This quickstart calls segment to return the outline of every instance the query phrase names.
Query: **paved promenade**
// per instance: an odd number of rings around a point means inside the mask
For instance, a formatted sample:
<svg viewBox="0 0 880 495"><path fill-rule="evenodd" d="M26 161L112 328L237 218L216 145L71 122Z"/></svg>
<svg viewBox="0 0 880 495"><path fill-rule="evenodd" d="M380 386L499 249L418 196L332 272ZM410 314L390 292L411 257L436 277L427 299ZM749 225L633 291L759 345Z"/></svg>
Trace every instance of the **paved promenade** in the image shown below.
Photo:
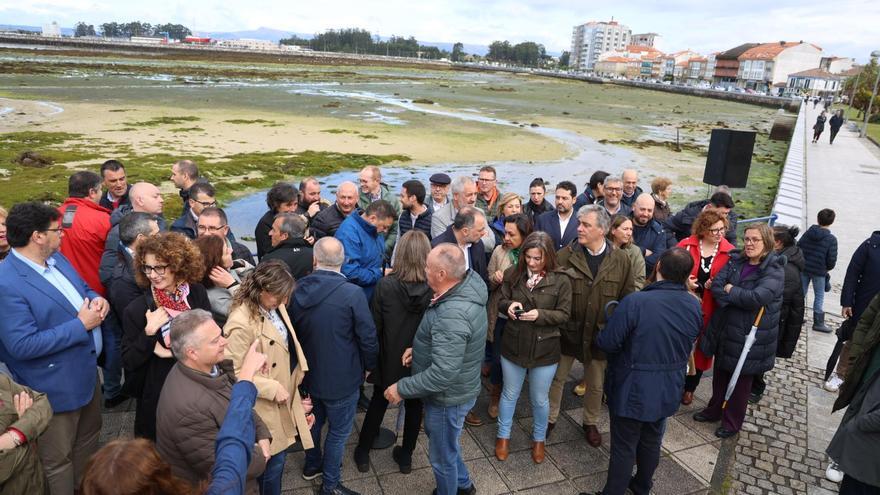
<svg viewBox="0 0 880 495"><path fill-rule="evenodd" d="M823 453L843 414L829 415L834 395L821 389L821 377L835 337L810 331L810 310L804 331L793 359L777 361L777 367L767 375L768 390L761 403L750 408L749 417L736 445L736 459L732 475L725 485L729 493L766 494L836 494L837 486L823 478L827 460ZM581 401L570 393L583 371L578 364L573 370L564 395L563 414L548 444L546 463L533 465L529 451L531 416L525 393L518 404L511 440L511 455L505 463L494 459L495 422L476 428L465 427L462 441L465 458L480 494L526 493L575 494L581 491L593 492L602 488L608 467L608 421L606 409L599 427L605 441L599 450L587 446L580 428ZM805 225L812 224L819 209L831 206L838 214L833 229L840 242L838 265L832 274L833 292L826 295L825 307L832 326L839 324L839 292L847 264L855 248L877 227L873 212L880 211L880 196L875 190L880 183L880 151L847 126L841 131L833 147L827 143L827 131L819 145L810 144L811 128L817 112L809 108L803 130L807 134L805 145ZM682 495L707 493L722 442L713 436L715 425L696 424L689 416L709 399L711 379L704 379L691 406L682 408L668 423L661 463L656 474L654 494ZM414 456L414 469L410 475L400 475L391 459L391 450L372 451L370 472L358 473L350 457L363 419L363 412L357 414L355 428L348 442L343 469L344 485L366 494L429 494L435 485L427 457L426 438L422 436ZM105 413L101 441L130 436L133 428L133 403L127 403ZM300 476L304 455L300 452L289 455L283 485L288 494L312 494L320 483L304 481ZM485 388L476 406L484 420L488 396ZM393 429L398 411L392 408L386 416L385 426Z"/></svg>

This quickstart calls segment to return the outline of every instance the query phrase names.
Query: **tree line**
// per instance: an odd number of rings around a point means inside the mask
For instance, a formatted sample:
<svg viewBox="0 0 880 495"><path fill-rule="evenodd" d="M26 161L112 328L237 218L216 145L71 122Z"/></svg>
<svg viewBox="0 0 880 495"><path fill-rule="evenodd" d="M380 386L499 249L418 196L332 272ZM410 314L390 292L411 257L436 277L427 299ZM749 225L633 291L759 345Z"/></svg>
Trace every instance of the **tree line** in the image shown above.
<svg viewBox="0 0 880 495"><path fill-rule="evenodd" d="M97 32L94 25L83 22L78 22L75 27L74 36L78 37L87 36L98 36L98 31L102 37L118 38L139 37L167 37L170 39L181 40L188 36L192 36L192 31L187 27L183 25L170 23L154 25L138 21L121 23L113 22L100 24Z"/></svg>
<svg viewBox="0 0 880 495"><path fill-rule="evenodd" d="M315 35L311 38L303 38L293 35L279 41L284 45L295 45L318 51L337 52L408 57L418 57L430 59L448 58L451 53L434 46L421 45L414 37L393 36L387 40L381 40L378 35L373 35L370 31L356 28L348 28L344 29L331 30Z"/></svg>
<svg viewBox="0 0 880 495"><path fill-rule="evenodd" d="M852 95L852 106L860 111L858 118L862 118L867 108L872 96L873 87L879 68L876 60L872 59L869 64L864 65L858 75L848 77L844 84L843 90L842 94L848 96ZM880 96L875 96L872 107L872 114L869 120L873 123L880 123Z"/></svg>

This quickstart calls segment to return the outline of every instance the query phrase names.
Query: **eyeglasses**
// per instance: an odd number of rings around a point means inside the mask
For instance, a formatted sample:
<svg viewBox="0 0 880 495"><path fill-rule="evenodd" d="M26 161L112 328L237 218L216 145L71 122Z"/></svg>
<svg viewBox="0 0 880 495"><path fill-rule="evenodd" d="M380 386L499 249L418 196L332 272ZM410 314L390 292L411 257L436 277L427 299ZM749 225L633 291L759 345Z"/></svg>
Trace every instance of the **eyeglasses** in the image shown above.
<svg viewBox="0 0 880 495"><path fill-rule="evenodd" d="M202 233L209 232L217 232L221 230L227 226L222 226L216 227L212 226L208 226L200 225L197 228L198 232Z"/></svg>
<svg viewBox="0 0 880 495"><path fill-rule="evenodd" d="M148 276L151 272L155 272L158 275L164 275L169 265L158 265L154 266L148 265L142 265L141 269L144 274Z"/></svg>
<svg viewBox="0 0 880 495"><path fill-rule="evenodd" d="M217 204L216 200L210 201L200 201L196 199L192 198L191 199L197 203L206 207L215 207Z"/></svg>
<svg viewBox="0 0 880 495"><path fill-rule="evenodd" d="M59 227L60 228L53 228L45 229L41 232L54 232L59 234L63 234L63 228Z"/></svg>
<svg viewBox="0 0 880 495"><path fill-rule="evenodd" d="M763 241L761 238L757 238L745 237L743 240L744 244L756 244L763 243Z"/></svg>
<svg viewBox="0 0 880 495"><path fill-rule="evenodd" d="M497 180L494 178L478 178L478 181L481 182L494 182Z"/></svg>
<svg viewBox="0 0 880 495"><path fill-rule="evenodd" d="M717 235L722 234L726 232L726 228L722 227L722 228L711 229L707 230L712 234Z"/></svg>
<svg viewBox="0 0 880 495"><path fill-rule="evenodd" d="M622 192L622 187L612 188L614 187L605 187L604 190L606 192Z"/></svg>

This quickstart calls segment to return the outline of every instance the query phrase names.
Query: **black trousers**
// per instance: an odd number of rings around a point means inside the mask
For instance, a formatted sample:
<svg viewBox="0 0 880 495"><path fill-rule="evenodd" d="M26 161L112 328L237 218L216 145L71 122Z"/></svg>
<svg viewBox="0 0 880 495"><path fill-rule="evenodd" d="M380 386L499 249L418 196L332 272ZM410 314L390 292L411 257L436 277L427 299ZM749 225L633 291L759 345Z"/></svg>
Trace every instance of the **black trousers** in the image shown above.
<svg viewBox="0 0 880 495"><path fill-rule="evenodd" d="M374 386L374 391L368 407L358 441L358 448L368 452L372 447L374 441L377 436L389 403L384 397L383 391ZM421 424L423 406L420 399L404 399L405 413L403 439L403 448L406 453L411 454L415 448Z"/></svg>
<svg viewBox="0 0 880 495"><path fill-rule="evenodd" d="M659 463L662 441L666 424L666 418L653 422L645 422L618 416L611 416L611 437L609 469L605 486L602 491L602 495L624 495L628 487L636 495L647 495L651 492L653 475ZM635 476L631 475L634 464L638 466Z"/></svg>
<svg viewBox="0 0 880 495"><path fill-rule="evenodd" d="M687 392L694 392L697 388L703 374L702 370L697 369L695 375L687 375L685 379L685 383L684 390Z"/></svg>
<svg viewBox="0 0 880 495"><path fill-rule="evenodd" d="M839 493L841 495L880 495L880 487L869 485L857 480L850 476L845 474L840 486Z"/></svg>
<svg viewBox="0 0 880 495"><path fill-rule="evenodd" d="M830 143L833 143L834 140L839 131L839 128L830 127Z"/></svg>

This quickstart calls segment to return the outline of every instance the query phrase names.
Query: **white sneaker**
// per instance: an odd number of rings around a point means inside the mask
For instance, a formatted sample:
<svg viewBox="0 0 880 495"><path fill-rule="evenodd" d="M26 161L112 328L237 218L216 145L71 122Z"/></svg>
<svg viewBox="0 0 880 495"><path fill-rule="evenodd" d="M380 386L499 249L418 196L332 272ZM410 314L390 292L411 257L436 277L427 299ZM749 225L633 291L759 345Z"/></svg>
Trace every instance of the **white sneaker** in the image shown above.
<svg viewBox="0 0 880 495"><path fill-rule="evenodd" d="M838 392L839 388L843 384L843 380L834 372L833 372L828 380L824 383L823 387L826 391L833 392Z"/></svg>
<svg viewBox="0 0 880 495"><path fill-rule="evenodd" d="M832 482L837 483L841 482L845 474L839 469L839 465L832 461L826 470L826 479Z"/></svg>

